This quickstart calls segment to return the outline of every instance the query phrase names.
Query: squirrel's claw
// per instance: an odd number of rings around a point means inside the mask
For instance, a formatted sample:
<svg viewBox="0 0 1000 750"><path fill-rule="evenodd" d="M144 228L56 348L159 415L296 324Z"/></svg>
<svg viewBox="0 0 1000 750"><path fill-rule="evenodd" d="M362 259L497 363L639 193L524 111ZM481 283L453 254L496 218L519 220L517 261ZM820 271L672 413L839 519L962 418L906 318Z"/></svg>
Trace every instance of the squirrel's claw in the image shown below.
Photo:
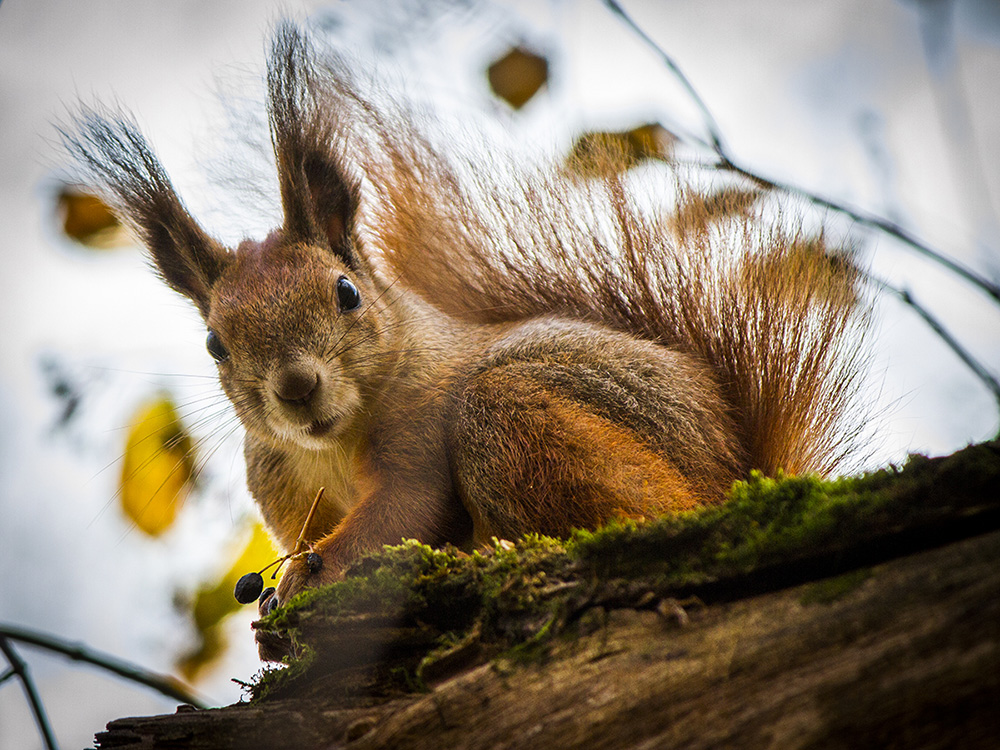
<svg viewBox="0 0 1000 750"><path fill-rule="evenodd" d="M270 613L274 608L288 603L300 592L308 588L313 588L333 582L341 577L339 566L332 564L328 564L321 555L315 552L309 552L308 554L292 557L288 562L275 592L267 600L262 595L259 610L262 617Z"/></svg>
<svg viewBox="0 0 1000 750"><path fill-rule="evenodd" d="M265 617L275 610L279 604L279 601L274 587L269 587L262 592L258 601L258 613L261 618Z"/></svg>
<svg viewBox="0 0 1000 750"><path fill-rule="evenodd" d="M326 566L320 555L311 552L307 555L291 558L277 588L270 587L262 591L258 600L258 614L262 620L280 606L288 602L303 589L318 586L330 582L338 577L334 566ZM293 653L293 644L289 639L269 630L261 629L259 622L254 621L251 626L255 633L259 656L262 660L280 662L287 656Z"/></svg>
<svg viewBox="0 0 1000 750"><path fill-rule="evenodd" d="M259 658L263 661L281 662L284 657L293 653L292 641L272 631L259 629L259 622L255 621L250 625L254 632L257 645ZM269 587L262 592L258 601L258 615L262 619L273 612L280 604L274 587Z"/></svg>

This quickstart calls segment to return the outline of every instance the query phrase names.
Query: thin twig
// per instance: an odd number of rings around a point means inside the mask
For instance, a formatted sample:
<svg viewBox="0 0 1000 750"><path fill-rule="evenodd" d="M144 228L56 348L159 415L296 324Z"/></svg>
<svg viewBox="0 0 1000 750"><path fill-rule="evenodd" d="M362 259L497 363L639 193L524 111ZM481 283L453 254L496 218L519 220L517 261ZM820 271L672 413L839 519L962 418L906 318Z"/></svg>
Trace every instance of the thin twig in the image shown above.
<svg viewBox="0 0 1000 750"><path fill-rule="evenodd" d="M659 55L662 61L670 70L687 92L689 96L699 109L706 124L712 148L721 155L724 151L721 130L707 106L691 83L670 55L664 50L629 16L616 0L603 0L609 9L614 13L637 35L652 49Z"/></svg>
<svg viewBox="0 0 1000 750"><path fill-rule="evenodd" d="M6 633L0 632L0 648L11 667L11 671L19 677L40 733L48 750L59 750L43 706L38 695L26 664L11 645Z"/></svg>
<svg viewBox="0 0 1000 750"><path fill-rule="evenodd" d="M272 567L277 566L276 570L272 574L271 578L275 579L283 566L289 559L298 558L304 551L307 548L311 549L311 545L308 545L305 540L310 526L320 501L325 491L325 487L320 487L308 512L299 535L293 547L291 552L271 562L260 571L261 576L266 571Z"/></svg>
<svg viewBox="0 0 1000 750"><path fill-rule="evenodd" d="M916 312L924 321L979 378L992 393L1000 410L1000 383L979 360L974 357L943 325L931 312L914 298L908 289L900 289L868 273L868 278L882 289L891 293Z"/></svg>
<svg viewBox="0 0 1000 750"><path fill-rule="evenodd" d="M844 214L857 223L876 229L896 238L914 250L982 289L996 301L1000 303L1000 287L961 263L935 250L895 223L885 218L850 207L845 204L820 196L797 186L765 178L736 164L725 153L718 153L722 161L714 166L719 169L730 171L749 179L765 187L776 189L782 192L804 198L816 205Z"/></svg>
<svg viewBox="0 0 1000 750"><path fill-rule="evenodd" d="M325 491L325 487L320 487L308 512L299 535L293 549L293 555L301 552L306 543L305 541L309 527L310 526L320 501Z"/></svg>
<svg viewBox="0 0 1000 750"><path fill-rule="evenodd" d="M715 167L728 170L759 183L805 198L817 205L842 213L858 223L877 229L896 238L912 249L939 264L983 290L1000 304L1000 286L951 258L932 248L893 222L883 218L856 210L836 201L818 196L805 189L765 178L755 172L740 165L732 158L725 146L720 129L710 110L672 57L655 42L624 10L616 0L603 0L604 4L628 26L641 40L655 52L688 93L702 115L711 141L710 145L722 162Z"/></svg>
<svg viewBox="0 0 1000 750"><path fill-rule="evenodd" d="M154 673L133 664L109 655L94 651L80 644L68 642L56 637L0 623L0 644L5 643L7 639L14 640L61 654L73 660L88 663L106 670L126 679L153 689L166 696L203 709L208 706L188 690L174 678ZM14 662L10 665L16 669Z"/></svg>

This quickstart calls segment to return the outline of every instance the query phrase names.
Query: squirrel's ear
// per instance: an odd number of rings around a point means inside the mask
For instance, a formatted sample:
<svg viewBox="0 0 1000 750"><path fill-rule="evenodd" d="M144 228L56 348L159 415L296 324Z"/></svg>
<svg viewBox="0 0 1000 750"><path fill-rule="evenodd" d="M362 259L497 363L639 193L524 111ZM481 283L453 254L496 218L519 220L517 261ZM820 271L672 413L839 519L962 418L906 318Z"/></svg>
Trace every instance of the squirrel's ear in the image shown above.
<svg viewBox="0 0 1000 750"><path fill-rule="evenodd" d="M339 137L335 113L326 111L322 106L321 75L313 65L313 53L303 33L291 23L284 23L276 30L268 66L269 112L272 140L276 158L284 217L284 233L287 238L316 244L325 243L350 269L359 270L360 262L354 243L354 222L359 203L360 184L346 173L340 155L343 139Z"/></svg>
<svg viewBox="0 0 1000 750"><path fill-rule="evenodd" d="M91 180L105 189L118 214L138 235L149 251L161 275L170 286L190 298L205 318L208 314L210 289L229 260L229 253L202 229L183 206L159 162L133 119L125 115L102 115L92 109L85 108L75 117L75 127L60 129L64 143Z"/></svg>

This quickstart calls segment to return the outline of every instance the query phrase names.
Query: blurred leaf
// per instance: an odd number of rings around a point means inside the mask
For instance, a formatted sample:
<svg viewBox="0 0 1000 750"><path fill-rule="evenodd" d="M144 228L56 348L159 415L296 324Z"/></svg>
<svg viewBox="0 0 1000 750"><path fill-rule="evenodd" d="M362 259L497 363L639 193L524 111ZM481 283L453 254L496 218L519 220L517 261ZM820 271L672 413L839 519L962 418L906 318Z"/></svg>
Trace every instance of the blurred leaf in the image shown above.
<svg viewBox="0 0 1000 750"><path fill-rule="evenodd" d="M42 357L40 363L40 369L47 382L49 392L56 400L61 408L55 424L55 429L64 429L70 424L78 413L84 398L84 391L75 373L71 373L68 367L54 355L49 354Z"/></svg>
<svg viewBox="0 0 1000 750"><path fill-rule="evenodd" d="M192 442L181 424L175 408L170 399L164 396L142 406L136 413L130 423L124 456L120 487L121 504L125 515L147 534L157 536L171 526L190 489L193 477L194 461Z"/></svg>
<svg viewBox="0 0 1000 750"><path fill-rule="evenodd" d="M835 305L847 308L856 304L858 295L857 283L862 273L848 250L841 248L831 248L822 236L788 238L778 235L774 239L775 247L782 245L780 252L773 252L748 258L740 270L741 282L746 288L767 289L770 297L800 298L804 295L819 295ZM792 279L799 279L798 283L786 283Z"/></svg>
<svg viewBox="0 0 1000 750"><path fill-rule="evenodd" d="M686 193L679 203L676 210L669 220L671 227L679 237L685 237L693 233L704 233L711 227L726 219L742 219L750 215L754 205L765 191L757 187L746 188L733 186L724 188L712 193L704 193L692 191Z"/></svg>
<svg viewBox="0 0 1000 750"><path fill-rule="evenodd" d="M651 158L667 160L672 156L673 150L678 138L671 132L658 123L648 123L632 129L625 133L633 154L640 159Z"/></svg>
<svg viewBox="0 0 1000 750"><path fill-rule="evenodd" d="M242 608L233 595L236 583L243 574L252 571L258 571L282 555L275 548L262 524L254 524L250 540L238 555L231 567L218 582L203 584L196 594L190 609L191 618L197 633L198 641L192 649L178 659L177 666L186 680L194 681L202 671L224 652L228 644L221 624L227 616ZM266 579L266 585L274 585Z"/></svg>
<svg viewBox="0 0 1000 750"><path fill-rule="evenodd" d="M496 95L504 100L515 109L519 109L536 94L548 79L548 62L546 58L521 47L515 47L490 65L487 71L488 78L491 88Z"/></svg>
<svg viewBox="0 0 1000 750"><path fill-rule="evenodd" d="M626 131L594 131L585 133L577 138L566 160L566 166L569 171L581 176L593 177L621 173L645 160L655 159L670 161L678 137L657 123L648 123Z"/></svg>
<svg viewBox="0 0 1000 750"><path fill-rule="evenodd" d="M107 204L96 194L78 186L65 185L60 191L57 198L58 207L63 231L67 236L79 243L94 249L109 249L131 244L129 235Z"/></svg>

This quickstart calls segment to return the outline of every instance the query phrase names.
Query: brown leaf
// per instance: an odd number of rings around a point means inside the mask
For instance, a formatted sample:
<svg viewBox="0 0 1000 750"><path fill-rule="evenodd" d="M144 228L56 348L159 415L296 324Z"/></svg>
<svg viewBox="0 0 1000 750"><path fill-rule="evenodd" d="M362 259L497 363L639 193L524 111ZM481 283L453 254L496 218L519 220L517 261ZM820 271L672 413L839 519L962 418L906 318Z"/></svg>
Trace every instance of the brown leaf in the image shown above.
<svg viewBox="0 0 1000 750"><path fill-rule="evenodd" d="M658 123L649 123L624 131L593 131L585 133L577 138L566 160L567 171L580 176L591 177L621 173L646 160L655 159L666 161L671 159L677 139L675 135Z"/></svg>
<svg viewBox="0 0 1000 750"><path fill-rule="evenodd" d="M857 282L861 272L848 250L841 248L831 248L821 235L786 238L778 235L772 241L783 246L780 251L774 251L765 255L748 258L740 270L741 283L748 289L769 289L773 297L786 297L808 295L819 295L835 304L846 307L853 306L857 301ZM782 279L797 279L798 283L783 283Z"/></svg>
<svg viewBox="0 0 1000 750"><path fill-rule="evenodd" d="M520 109L525 103L531 99L548 80L548 62L546 58L523 47L516 47L511 49L503 56L490 65L487 71L489 83L494 93L516 109Z"/></svg>
<svg viewBox="0 0 1000 750"><path fill-rule="evenodd" d="M94 249L109 249L130 244L129 235L111 209L97 194L79 186L64 185L56 198L63 232L69 237L79 243Z"/></svg>
<svg viewBox="0 0 1000 750"><path fill-rule="evenodd" d="M755 204L764 193L757 187L740 187L733 186L723 188L711 193L704 193L691 190L686 192L679 201L676 211L668 218L669 225L680 238L685 238L694 233L703 233L726 219L742 219L749 216Z"/></svg>

